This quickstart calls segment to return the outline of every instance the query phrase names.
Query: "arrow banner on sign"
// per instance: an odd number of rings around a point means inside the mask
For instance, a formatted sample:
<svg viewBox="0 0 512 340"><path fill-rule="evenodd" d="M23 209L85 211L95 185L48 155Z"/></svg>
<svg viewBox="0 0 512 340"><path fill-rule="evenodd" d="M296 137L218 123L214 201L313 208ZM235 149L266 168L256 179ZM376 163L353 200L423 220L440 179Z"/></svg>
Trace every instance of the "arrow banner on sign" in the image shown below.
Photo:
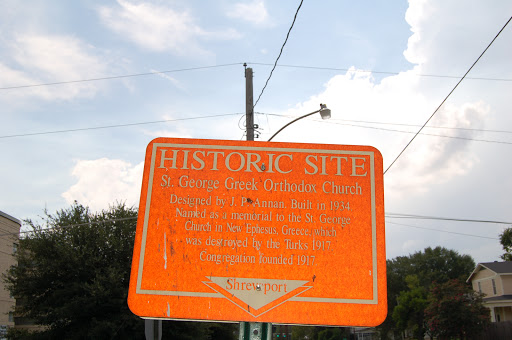
<svg viewBox="0 0 512 340"><path fill-rule="evenodd" d="M274 308L293 297L295 297L313 287L304 285L310 282L306 280L286 280L270 279L248 278L224 277L216 277L212 276L207 278L212 282L202 282L216 291L247 312L256 317Z"/></svg>

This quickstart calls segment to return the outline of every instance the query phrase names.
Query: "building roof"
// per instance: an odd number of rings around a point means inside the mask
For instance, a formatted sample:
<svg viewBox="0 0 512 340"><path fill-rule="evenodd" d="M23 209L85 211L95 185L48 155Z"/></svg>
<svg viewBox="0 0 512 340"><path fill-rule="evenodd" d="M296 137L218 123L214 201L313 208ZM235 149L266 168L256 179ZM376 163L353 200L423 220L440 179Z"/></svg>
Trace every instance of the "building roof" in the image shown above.
<svg viewBox="0 0 512 340"><path fill-rule="evenodd" d="M467 280L467 282L469 282L475 274L484 269L488 269L496 273L497 274L512 274L512 261L509 261L499 262L496 261L494 262L479 263L473 271Z"/></svg>
<svg viewBox="0 0 512 340"><path fill-rule="evenodd" d="M21 227L22 222L20 220L13 217L1 211L0 212L0 216L1 216L14 222L19 224Z"/></svg>
<svg viewBox="0 0 512 340"><path fill-rule="evenodd" d="M506 301L512 301L512 295L500 295L502 296L497 296L493 297L483 298L484 303L485 302L489 302Z"/></svg>
<svg viewBox="0 0 512 340"><path fill-rule="evenodd" d="M505 261L503 262L497 262L479 263L483 266L499 274L502 273L512 273L512 262L510 261Z"/></svg>

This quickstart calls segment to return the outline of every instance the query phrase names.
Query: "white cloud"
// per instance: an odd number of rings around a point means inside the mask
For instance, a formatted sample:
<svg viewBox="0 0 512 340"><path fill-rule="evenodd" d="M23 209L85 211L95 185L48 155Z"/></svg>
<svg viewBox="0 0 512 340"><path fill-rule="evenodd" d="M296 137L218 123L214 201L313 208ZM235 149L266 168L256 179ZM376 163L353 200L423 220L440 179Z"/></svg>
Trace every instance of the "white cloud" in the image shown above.
<svg viewBox="0 0 512 340"><path fill-rule="evenodd" d="M227 12L228 17L240 19L251 23L260 25L267 22L269 17L268 13L263 0L254 0L256 1L235 4L232 9Z"/></svg>
<svg viewBox="0 0 512 340"><path fill-rule="evenodd" d="M420 74L453 74L453 70L447 73L446 68L455 65L459 66L456 73L467 70L460 66L462 51L456 49L465 48L473 42L471 50L481 52L485 46L475 45L472 32L481 28L470 27L468 32L459 28L455 29L449 15L454 8L439 8L441 4L424 1L411 1L406 20L411 24L412 35L405 53L409 61L416 64L412 69L393 76L386 77L379 83L375 81L370 73L358 72L354 67L344 74L333 77L326 83L324 91L299 104L289 112L296 116L302 113L316 110L319 103L327 103L333 113L333 120L341 119L340 125L330 127L330 131L323 127L320 132L311 131L312 135L322 136L321 140L327 140L329 135L342 136L352 144L371 145L377 147L384 156L384 171L412 138L418 127L372 125L375 129L350 128L344 129L344 125L359 125L351 121L371 121L402 124L423 125L456 83L453 79L437 79L417 76ZM386 189L387 199L403 198L415 194L423 194L429 191L434 184L443 184L458 176L468 174L479 161L471 138L477 138L480 133L475 131L426 129L422 131L431 136L419 135L401 156L386 175ZM470 95L469 88L460 87L436 114L428 126L443 126L474 129L483 129L485 120L492 115L491 106L479 100L478 91ZM384 131L385 128L412 132L408 133ZM448 135L456 138L437 137L431 135ZM441 35L451 34L450 42ZM461 91L465 91L465 96L456 96Z"/></svg>
<svg viewBox="0 0 512 340"><path fill-rule="evenodd" d="M123 0L118 0L119 7L100 7L99 12L101 18L107 26L117 33L144 48L155 51L170 51L179 55L210 54L199 45L199 39L216 39L227 40L240 38L239 33L232 29L214 32L206 31L197 24L195 18L187 11L178 11L168 7L147 3L136 4Z"/></svg>
<svg viewBox="0 0 512 340"><path fill-rule="evenodd" d="M151 69L150 72L152 72L161 77L170 81L175 87L183 90L184 88L181 82L178 80L170 76L169 75L153 69Z"/></svg>
<svg viewBox="0 0 512 340"><path fill-rule="evenodd" d="M0 87L11 87L87 79L104 76L108 67L93 47L72 36L32 34L25 33L17 35L5 45L4 59L10 60L0 64L0 70L2 74L0 81ZM15 98L19 96L34 96L46 100L67 100L79 97L91 97L95 95L101 85L97 82L75 82L77 83L49 86L40 86L27 88L22 91L11 91L10 94Z"/></svg>
<svg viewBox="0 0 512 340"><path fill-rule="evenodd" d="M127 162L120 160L103 158L95 160L78 160L71 174L77 178L77 182L68 190L61 195L70 204L75 200L90 207L94 211L99 211L117 201L125 202L129 205L138 206L142 180L143 168L143 162L134 166Z"/></svg>
<svg viewBox="0 0 512 340"><path fill-rule="evenodd" d="M435 108L437 98L431 99L421 91L420 81L408 72L387 78L378 85L369 74L352 69L344 75L334 76L326 85L324 91L288 112L295 116L316 110L319 103L327 103L332 112L332 122L340 125L323 126L319 131L311 129L309 136L321 136L317 140L325 140L333 135L338 141L340 133L350 144L371 145L379 149L383 155L385 169L413 136L420 127L406 128L402 126L370 125L377 129L367 129L352 127L345 132L339 132L346 125L359 125L351 120L391 122L410 124L423 124L431 113L429 110ZM443 183L458 175L466 174L478 160L469 147L471 140L457 138L475 138L479 133L462 130L433 130L425 129L423 133L451 136L455 138L419 135L393 167L386 179L387 194L397 198L414 193L425 193L433 183ZM482 102L468 103L458 106L448 103L439 111L430 124L432 126L443 126L463 128L479 129L484 126L484 121L489 112L489 107ZM406 133L383 131L381 128L412 132Z"/></svg>

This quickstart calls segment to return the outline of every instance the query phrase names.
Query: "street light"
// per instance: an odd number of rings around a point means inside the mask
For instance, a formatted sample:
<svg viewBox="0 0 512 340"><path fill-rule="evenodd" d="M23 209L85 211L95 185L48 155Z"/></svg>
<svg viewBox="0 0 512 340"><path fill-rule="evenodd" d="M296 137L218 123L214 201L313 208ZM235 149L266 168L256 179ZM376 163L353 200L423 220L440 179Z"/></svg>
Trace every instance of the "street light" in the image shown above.
<svg viewBox="0 0 512 340"><path fill-rule="evenodd" d="M320 104L320 109L310 113L306 114L295 119L285 125L274 134L268 141L270 141L280 132L288 126L297 121L304 118L319 112L321 116L322 119L329 119L331 116L331 110L327 108L326 104Z"/></svg>

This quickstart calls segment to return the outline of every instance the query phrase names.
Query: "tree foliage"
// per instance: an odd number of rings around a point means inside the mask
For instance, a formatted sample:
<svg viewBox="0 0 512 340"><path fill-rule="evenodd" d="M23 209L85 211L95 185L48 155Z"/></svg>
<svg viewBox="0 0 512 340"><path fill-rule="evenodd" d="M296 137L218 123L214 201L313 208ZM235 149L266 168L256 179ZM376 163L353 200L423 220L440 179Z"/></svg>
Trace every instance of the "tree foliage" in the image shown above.
<svg viewBox="0 0 512 340"><path fill-rule="evenodd" d="M407 256L399 256L387 261L388 308L388 315L385 321L379 328L382 334L387 334L391 331L400 331L400 327L398 327L393 318L394 309L395 309L401 292L408 292L410 289L407 284L406 277L411 276L416 276L418 281L418 287L422 287L428 292L433 282L443 283L453 279L466 279L475 267L475 261L468 255L460 255L455 251L442 247L428 248L423 251L417 252Z"/></svg>
<svg viewBox="0 0 512 340"><path fill-rule="evenodd" d="M119 203L99 213L93 213L87 208L75 202L70 208L59 211L52 215L46 212L39 224L29 220L25 221L33 230L20 240L16 256L18 264L10 269L4 276L4 281L11 294L17 298L18 303L14 315L34 320L36 324L44 326L45 330L31 336L36 339L144 339L144 321L130 312L127 303L128 288L136 225L137 210ZM215 339L215 334L232 333L233 325L211 327L207 324L188 322L169 322L163 323L163 333L177 339Z"/></svg>
<svg viewBox="0 0 512 340"><path fill-rule="evenodd" d="M501 257L504 261L512 261L512 228L508 228L504 230L502 234L500 234L500 242L505 252Z"/></svg>
<svg viewBox="0 0 512 340"><path fill-rule="evenodd" d="M410 275L405 278L409 289L399 293L397 306L394 308L392 316L397 328L402 332L409 328L413 333L415 338L423 338L426 330L424 316L424 311L428 304L428 291L423 287L419 285L419 278L415 275Z"/></svg>
<svg viewBox="0 0 512 340"><path fill-rule="evenodd" d="M490 310L482 305L482 294L474 291L461 280L452 280L441 284L433 284L430 293L429 304L425 312L428 325L433 334L441 339L449 339L456 336L460 339L465 339L479 334L490 322Z"/></svg>

